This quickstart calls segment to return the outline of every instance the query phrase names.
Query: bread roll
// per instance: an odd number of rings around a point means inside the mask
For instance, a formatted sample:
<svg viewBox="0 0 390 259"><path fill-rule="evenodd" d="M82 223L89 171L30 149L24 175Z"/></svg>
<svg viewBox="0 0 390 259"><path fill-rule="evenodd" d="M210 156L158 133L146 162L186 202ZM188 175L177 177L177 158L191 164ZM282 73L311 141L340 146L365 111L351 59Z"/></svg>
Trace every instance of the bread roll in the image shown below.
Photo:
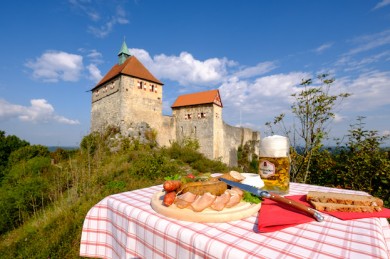
<svg viewBox="0 0 390 259"><path fill-rule="evenodd" d="M236 171L231 171L229 172L224 174L219 177L219 178L223 178L231 181L238 182L239 182L245 179L245 177L238 172Z"/></svg>

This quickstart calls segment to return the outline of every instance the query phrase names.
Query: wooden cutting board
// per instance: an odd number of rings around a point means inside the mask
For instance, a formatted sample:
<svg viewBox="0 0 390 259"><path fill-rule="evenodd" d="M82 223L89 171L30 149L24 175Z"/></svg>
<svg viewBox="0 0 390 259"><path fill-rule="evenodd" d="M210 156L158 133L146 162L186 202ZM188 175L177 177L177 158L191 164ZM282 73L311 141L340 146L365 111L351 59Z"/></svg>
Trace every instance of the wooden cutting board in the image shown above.
<svg viewBox="0 0 390 259"><path fill-rule="evenodd" d="M226 208L221 211L216 211L208 208L201 212L195 212L190 209L186 208L183 209L177 208L175 204L167 207L163 204L163 199L165 192L161 191L156 193L152 196L151 203L151 207L158 213L167 217L185 221L198 222L226 222L243 219L253 215L257 214L261 206L261 203L257 204L253 204L245 202L242 202L235 206L231 208Z"/></svg>

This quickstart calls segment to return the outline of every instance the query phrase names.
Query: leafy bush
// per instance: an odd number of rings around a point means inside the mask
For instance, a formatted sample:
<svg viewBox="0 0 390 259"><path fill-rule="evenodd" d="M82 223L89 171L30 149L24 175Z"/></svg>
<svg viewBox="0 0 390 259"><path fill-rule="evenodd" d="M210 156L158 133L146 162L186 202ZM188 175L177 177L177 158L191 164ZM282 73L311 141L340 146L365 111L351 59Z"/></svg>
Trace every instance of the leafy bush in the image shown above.
<svg viewBox="0 0 390 259"><path fill-rule="evenodd" d="M54 161L56 164L58 161L65 160L69 159L77 154L77 150L76 149L70 150L66 150L62 148L58 148L53 152L51 153L51 157Z"/></svg>
<svg viewBox="0 0 390 259"><path fill-rule="evenodd" d="M0 234L1 234L9 230L22 224L45 205L46 205L50 202L49 183L50 178L46 174L50 167L50 158L37 156L32 158L27 161L21 161L13 166L3 180L1 188L1 196L0 211L3 211L5 216L1 222L0 220ZM25 151L21 152L24 154Z"/></svg>
<svg viewBox="0 0 390 259"><path fill-rule="evenodd" d="M132 167L131 171L138 177L143 178L154 180L159 178L161 179L167 176L175 174L181 172L180 167L176 163L165 156L160 152L144 152L139 154L138 158L132 162Z"/></svg>
<svg viewBox="0 0 390 259"><path fill-rule="evenodd" d="M88 154L93 155L101 144L102 144L102 139L100 134L96 132L94 132L84 137L81 142L80 145L81 150L88 153Z"/></svg>
<svg viewBox="0 0 390 259"><path fill-rule="evenodd" d="M22 140L17 137L13 135L5 136L5 132L4 131L0 131L0 180L6 167L8 163L9 155L10 157L11 153L17 150L22 147L27 146L30 144L26 141Z"/></svg>
<svg viewBox="0 0 390 259"><path fill-rule="evenodd" d="M11 167L21 161L26 161L32 158L37 157L50 157L50 153L47 147L40 145L31 145L22 147L15 151L10 154L8 163L10 167Z"/></svg>

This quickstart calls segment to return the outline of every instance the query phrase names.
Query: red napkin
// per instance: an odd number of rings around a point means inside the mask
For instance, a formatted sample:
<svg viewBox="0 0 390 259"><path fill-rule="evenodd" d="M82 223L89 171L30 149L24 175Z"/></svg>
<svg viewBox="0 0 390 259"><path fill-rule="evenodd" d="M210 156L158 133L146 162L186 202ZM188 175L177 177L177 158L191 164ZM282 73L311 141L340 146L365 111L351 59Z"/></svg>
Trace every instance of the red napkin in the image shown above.
<svg viewBox="0 0 390 259"><path fill-rule="evenodd" d="M258 228L259 232L271 232L283 229L289 227L313 221L315 221L315 219L308 215L291 207L278 203L268 199L264 199L262 203L261 208L258 215ZM380 212L368 213L339 212L319 212L326 214L331 215L342 220L346 220L377 217L378 218L390 218L390 209L384 208ZM284 197L300 202L307 206L312 207L306 200L306 195L293 195Z"/></svg>

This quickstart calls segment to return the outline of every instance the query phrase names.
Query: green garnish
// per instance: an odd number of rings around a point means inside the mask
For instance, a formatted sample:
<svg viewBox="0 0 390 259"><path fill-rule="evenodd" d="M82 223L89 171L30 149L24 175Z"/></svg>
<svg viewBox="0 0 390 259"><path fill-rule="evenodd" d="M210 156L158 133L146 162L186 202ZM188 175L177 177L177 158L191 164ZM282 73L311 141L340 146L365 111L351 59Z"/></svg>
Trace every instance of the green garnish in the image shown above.
<svg viewBox="0 0 390 259"><path fill-rule="evenodd" d="M165 177L164 176L164 180L168 181L169 180L180 180L181 179L181 175L177 174L174 175Z"/></svg>
<svg viewBox="0 0 390 259"><path fill-rule="evenodd" d="M243 200L250 203L257 204L262 202L262 199L261 198L250 193L246 191L244 191L243 198Z"/></svg>

